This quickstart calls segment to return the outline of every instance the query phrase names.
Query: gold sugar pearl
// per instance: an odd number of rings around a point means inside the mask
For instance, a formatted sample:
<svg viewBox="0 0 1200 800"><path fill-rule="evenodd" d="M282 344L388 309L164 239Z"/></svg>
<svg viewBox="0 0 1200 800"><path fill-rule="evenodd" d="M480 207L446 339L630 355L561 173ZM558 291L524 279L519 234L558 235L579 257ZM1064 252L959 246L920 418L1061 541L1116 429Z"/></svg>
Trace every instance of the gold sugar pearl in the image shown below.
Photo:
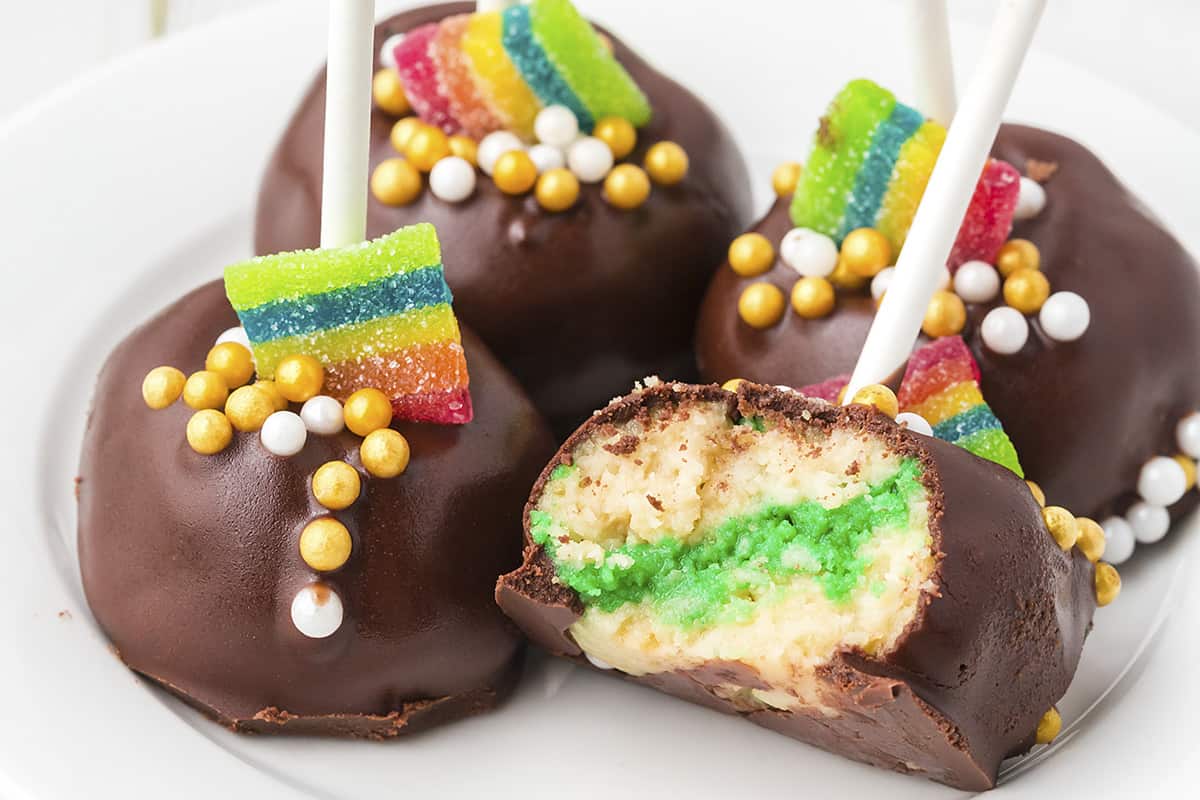
<svg viewBox="0 0 1200 800"><path fill-rule="evenodd" d="M1098 562L1095 566L1094 584L1096 596L1096 603L1098 607L1106 606L1115 600L1121 589L1121 579L1117 569L1107 562Z"/></svg>
<svg viewBox="0 0 1200 800"><path fill-rule="evenodd" d="M899 413L898 399L895 393L887 386L880 384L870 384L857 390L853 396L851 403L872 406L888 417L894 419Z"/></svg>
<svg viewBox="0 0 1200 800"><path fill-rule="evenodd" d="M996 267L1002 277L1006 277L1019 269L1029 269L1036 270L1040 269L1040 252L1036 245L1025 239L1011 239L1000 248L996 257Z"/></svg>
<svg viewBox="0 0 1200 800"><path fill-rule="evenodd" d="M205 369L221 375L230 389L245 385L254 374L255 369L251 351L239 342L227 341L214 346L207 355L205 362Z"/></svg>
<svg viewBox="0 0 1200 800"><path fill-rule="evenodd" d="M577 202L580 192L580 185L576 176L568 169L560 167L548 170L538 177L535 189L535 196L540 206L544 209L551 212L560 212L569 209Z"/></svg>
<svg viewBox="0 0 1200 800"><path fill-rule="evenodd" d="M324 369L316 359L308 355L295 354L284 357L277 365L274 378L275 387L284 398L291 402L302 403L320 393L324 380Z"/></svg>
<svg viewBox="0 0 1200 800"><path fill-rule="evenodd" d="M723 383L721 388L730 392L736 392L739 386L743 383L745 379L739 378L733 378Z"/></svg>
<svg viewBox="0 0 1200 800"><path fill-rule="evenodd" d="M403 87L401 79L397 71L392 68L383 68L375 73L372 82L372 95L375 102L381 109L396 116L402 116L411 112L411 106Z"/></svg>
<svg viewBox="0 0 1200 800"><path fill-rule="evenodd" d="M609 204L624 210L636 209L645 203L650 193L651 186L649 178L643 169L633 164L621 164L613 168L604 179L603 194Z"/></svg>
<svg viewBox="0 0 1200 800"><path fill-rule="evenodd" d="M1037 744L1048 744L1054 740L1061 732L1062 724L1062 719L1060 713L1053 707L1046 712L1039 721L1037 726L1035 739Z"/></svg>
<svg viewBox="0 0 1200 800"><path fill-rule="evenodd" d="M1073 547L1078 540L1080 532L1077 520L1067 509L1056 506L1047 506L1041 510L1044 521L1049 532L1062 550L1067 551Z"/></svg>
<svg viewBox="0 0 1200 800"><path fill-rule="evenodd" d="M382 478L393 478L403 473L407 467L410 459L410 447L404 436L392 428L382 428L368 434L360 446L360 457L364 467L372 476Z"/></svg>
<svg viewBox="0 0 1200 800"><path fill-rule="evenodd" d="M803 170L802 164L796 162L784 162L777 166L773 171L771 180L773 189L778 197L785 197L794 193Z"/></svg>
<svg viewBox="0 0 1200 800"><path fill-rule="evenodd" d="M749 232L736 237L730 245L728 251L728 261L734 272L743 277L754 277L769 271L775 260L775 251L769 240L758 232Z"/></svg>
<svg viewBox="0 0 1200 800"><path fill-rule="evenodd" d="M1027 480L1025 481L1031 492L1034 498L1040 507L1045 508L1046 502L1046 498L1044 493L1039 484L1031 480Z"/></svg>
<svg viewBox="0 0 1200 800"><path fill-rule="evenodd" d="M606 116L596 121L593 130L592 135L607 144L612 152L615 159L621 159L628 155L634 149L637 139L637 134L635 128L627 119L617 116Z"/></svg>
<svg viewBox="0 0 1200 800"><path fill-rule="evenodd" d="M389 206L401 206L410 204L420 195L423 187L420 174L414 166L403 158L395 157L383 160L373 171L369 182L372 195L380 202Z"/></svg>
<svg viewBox="0 0 1200 800"><path fill-rule="evenodd" d="M455 135L448 138L448 144L452 155L459 157L465 160L473 166L477 166L477 156L478 144L475 140L468 136L462 135Z"/></svg>
<svg viewBox="0 0 1200 800"><path fill-rule="evenodd" d="M801 317L807 319L815 319L827 316L834 310L836 303L836 295L832 283L824 278L812 276L805 276L796 281L791 290L790 299L793 310Z"/></svg>
<svg viewBox="0 0 1200 800"><path fill-rule="evenodd" d="M232 441L233 428L227 417L222 413L214 409L203 409L193 414L186 426L187 441L195 452L205 455L211 455L223 451Z"/></svg>
<svg viewBox="0 0 1200 800"><path fill-rule="evenodd" d="M219 409L223 407L229 394L228 387L223 377L215 372L204 370L194 373L186 379L182 395L185 403L190 407L197 410L210 409Z"/></svg>
<svg viewBox="0 0 1200 800"><path fill-rule="evenodd" d="M869 280L850 270L843 258L839 257L838 261L833 272L828 277L829 281L836 287L852 291L857 291L866 287Z"/></svg>
<svg viewBox="0 0 1200 800"><path fill-rule="evenodd" d="M1103 556L1106 542L1102 527L1092 519L1085 517L1078 517L1076 520L1079 532L1079 536L1076 545L1090 562L1095 563Z"/></svg>
<svg viewBox="0 0 1200 800"><path fill-rule="evenodd" d="M657 184L667 186L678 184L686 177L689 169L689 158L684 148L675 142L665 140L656 143L648 149L643 160L644 167L652 180Z"/></svg>
<svg viewBox="0 0 1200 800"><path fill-rule="evenodd" d="M334 571L344 565L349 558L352 548L352 539L348 530L341 522L331 517L322 517L309 522L302 531L299 542L300 556L309 567L320 572Z"/></svg>
<svg viewBox="0 0 1200 800"><path fill-rule="evenodd" d="M390 142L395 150L399 153L404 153L409 142L415 133L425 125L417 116L410 116L401 119L393 125L389 135Z"/></svg>
<svg viewBox="0 0 1200 800"><path fill-rule="evenodd" d="M316 470L312 479L312 492L317 501L323 506L332 510L339 510L347 508L357 500L361 491L361 479L356 469L344 461L328 461Z"/></svg>
<svg viewBox="0 0 1200 800"><path fill-rule="evenodd" d="M930 338L937 338L959 334L964 328L966 321L966 311L965 306L961 298L952 291L940 290L934 294L927 309L922 325L922 331Z"/></svg>
<svg viewBox="0 0 1200 800"><path fill-rule="evenodd" d="M376 388L363 388L348 396L343 408L344 420L347 428L359 436L366 436L374 431L385 428L390 424L393 414L391 402L383 392Z"/></svg>
<svg viewBox="0 0 1200 800"><path fill-rule="evenodd" d="M182 371L170 366L159 366L149 371L143 380L142 389L142 396L147 406L152 409L161 410L173 404L182 394L186 381L186 377Z"/></svg>
<svg viewBox="0 0 1200 800"><path fill-rule="evenodd" d="M842 386L837 395L836 400L836 405L842 406L845 402L846 393L849 387L848 383Z"/></svg>
<svg viewBox="0 0 1200 800"><path fill-rule="evenodd" d="M259 431L268 417L277 410L274 397L257 383L249 386L242 386L231 393L225 405L225 414L235 429L244 432Z"/></svg>
<svg viewBox="0 0 1200 800"><path fill-rule="evenodd" d="M840 258L849 270L863 278L872 278L892 262L892 248L889 240L878 231L872 228L858 228L847 234L843 241L840 251Z"/></svg>
<svg viewBox="0 0 1200 800"><path fill-rule="evenodd" d="M412 165L422 172L430 172L437 162L451 154L448 137L441 129L428 125L424 125L415 131L407 142L404 151L405 156Z"/></svg>
<svg viewBox="0 0 1200 800"><path fill-rule="evenodd" d="M271 400L274 410L279 411L288 409L288 402L279 391L274 381L268 380L258 380L253 386L267 393Z"/></svg>
<svg viewBox="0 0 1200 800"><path fill-rule="evenodd" d="M1006 303L1024 314L1033 314L1039 311L1050 294L1050 284L1044 273L1035 269L1021 268L1010 273L1003 283L1003 296Z"/></svg>
<svg viewBox="0 0 1200 800"><path fill-rule="evenodd" d="M529 155L524 150L514 150L501 155L495 162L492 176L495 184L502 192L512 195L521 195L533 188L538 178L537 169Z"/></svg>
<svg viewBox="0 0 1200 800"><path fill-rule="evenodd" d="M738 312L743 321L752 327L759 329L765 329L777 323L782 318L785 308L785 300L783 292L773 284L762 282L757 282L746 287L740 295L737 305Z"/></svg>
<svg viewBox="0 0 1200 800"><path fill-rule="evenodd" d="M1197 462L1185 454L1180 453L1172 457L1180 466L1183 469L1185 477L1185 491L1189 491L1195 487L1197 483Z"/></svg>

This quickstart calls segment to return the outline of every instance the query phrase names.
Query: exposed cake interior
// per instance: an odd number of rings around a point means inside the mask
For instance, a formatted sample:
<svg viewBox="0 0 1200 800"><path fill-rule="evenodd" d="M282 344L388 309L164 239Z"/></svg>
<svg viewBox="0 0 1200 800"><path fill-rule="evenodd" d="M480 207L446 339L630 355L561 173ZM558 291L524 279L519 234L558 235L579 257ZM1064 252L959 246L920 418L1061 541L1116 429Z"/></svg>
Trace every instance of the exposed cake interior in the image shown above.
<svg viewBox="0 0 1200 800"><path fill-rule="evenodd" d="M723 687L751 704L788 708L822 705L812 672L841 648L859 648L872 656L888 652L914 616L934 569L928 493L919 458L897 452L885 437L852 425L819 425L805 412L796 420L774 412L738 417L719 401L689 399L645 409L626 422L594 424L570 454L570 463L555 467L530 513L531 534L554 561L558 580L578 592L586 612L569 630L584 652L632 675L697 669L714 662L740 662L759 673L751 684Z"/></svg>

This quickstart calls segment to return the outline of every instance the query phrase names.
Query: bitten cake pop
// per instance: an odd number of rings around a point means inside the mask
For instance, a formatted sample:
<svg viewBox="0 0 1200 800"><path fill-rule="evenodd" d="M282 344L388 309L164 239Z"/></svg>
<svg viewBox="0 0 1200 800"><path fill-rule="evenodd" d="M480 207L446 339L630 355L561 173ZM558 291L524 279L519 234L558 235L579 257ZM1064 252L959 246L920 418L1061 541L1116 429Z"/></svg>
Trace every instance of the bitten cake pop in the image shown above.
<svg viewBox="0 0 1200 800"><path fill-rule="evenodd" d="M534 641L547 649L869 764L925 776L970 791L992 787L1001 759L1057 735L1059 716L1053 707L1071 682L1094 608L1115 595L1116 572L1079 546L1079 523L1064 509L1043 510L1012 470L977 458L965 449L911 431L864 404L839 407L789 391L743 382L732 393L715 386L656 384L614 401L582 425L545 468L527 504L525 564L498 581L497 602ZM879 407L890 391L876 386Z"/></svg>
<svg viewBox="0 0 1200 800"><path fill-rule="evenodd" d="M490 597L495 576L519 560L519 514L530 484L553 447L548 429L514 380L469 331L462 331L435 303L393 314L413 269L359 284L379 262L370 255L403 247L410 257L391 262L428 271L418 292L441 280L432 231L417 229L343 252L286 255L230 268L227 288L214 282L181 299L131 335L110 357L99 377L79 472L79 551L84 587L93 612L123 661L234 730L387 737L491 708L515 683L521 646ZM299 286L323 290L297 305L269 294ZM403 325L403 317L440 315L442 326ZM251 288L268 294L267 304L244 309ZM371 306L386 292L378 289L397 276L388 306ZM353 358L352 352L383 343L381 357ZM466 424L434 424L406 419L463 422L462 408L474 409ZM459 386L469 371L471 402ZM236 298L244 329L225 295ZM260 378L252 380L251 342ZM432 334L433 347L410 340Z"/></svg>
<svg viewBox="0 0 1200 800"><path fill-rule="evenodd" d="M983 198L984 174L959 240L992 241L1003 230L1003 242L992 256L977 248L968 257L952 257L941 288L928 307L923 328L926 340L961 335L979 364L983 393L1013 439L1026 473L1051 501L1103 521L1113 563L1129 557L1136 542L1152 542L1165 535L1170 520L1196 506L1195 459L1200 455L1190 425L1200 405L1200 375L1193 367L1200 355L1200 283L1195 262L1092 153L1065 137L1027 127L1006 124L995 141L992 156L1020 173L1014 192ZM734 239L705 296L697 332L697 351L703 374L714 382L736 378L801 387L851 372L903 242L878 216L838 217L838 227L808 228L818 220L796 215L814 201L800 196L824 190L848 209L864 206L865 188L883 185L860 168L855 182L830 180L828 141L843 145L836 108L824 118L813 151L821 172L791 167L801 178L778 186L780 199L750 233ZM879 164L876 154L895 154L884 199L904 185L912 137L898 149L881 115L854 130L867 144L866 163ZM772 306L747 301L766 296L791 299Z"/></svg>
<svg viewBox="0 0 1200 800"><path fill-rule="evenodd" d="M420 220L436 224L447 251L447 277L459 315L484 338L562 434L638 376L656 373L684 378L696 373L691 342L697 308L712 266L749 219L749 190L743 162L724 126L698 98L656 71L621 43L593 29L567 0L534 0L498 11L477 11L474 3L423 7L391 18L377 26L368 234L375 237ZM256 246L260 253L313 247L318 239L324 77L320 77L295 114L266 171L258 208Z"/></svg>

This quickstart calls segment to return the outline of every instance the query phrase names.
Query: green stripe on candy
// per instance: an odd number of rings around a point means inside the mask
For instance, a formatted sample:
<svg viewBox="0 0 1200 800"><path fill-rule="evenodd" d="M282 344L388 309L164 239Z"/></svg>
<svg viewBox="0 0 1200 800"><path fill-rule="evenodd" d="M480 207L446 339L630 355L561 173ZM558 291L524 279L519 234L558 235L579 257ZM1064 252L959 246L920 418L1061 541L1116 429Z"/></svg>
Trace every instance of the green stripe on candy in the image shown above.
<svg viewBox="0 0 1200 800"><path fill-rule="evenodd" d="M854 190L858 174L868 154L875 130L891 113L897 103L892 93L868 80L855 80L846 85L830 105L816 135L814 146L797 187L791 207L792 221L796 226L810 228L838 240L847 206Z"/></svg>
<svg viewBox="0 0 1200 800"><path fill-rule="evenodd" d="M593 129L595 121L586 107L559 73L532 31L529 6L517 5L507 8L503 13L503 44L506 52L526 83L544 106L560 104L570 109L578 119L580 129L588 133Z"/></svg>
<svg viewBox="0 0 1200 800"><path fill-rule="evenodd" d="M1014 446L1005 432L997 427L980 431L957 440L952 443L980 457L994 462L1009 469L1020 477L1024 477Z"/></svg>
<svg viewBox="0 0 1200 800"><path fill-rule="evenodd" d="M441 261L441 252L434 226L426 222L406 227L374 240L336 249L303 250L259 257L225 268L225 281L227 296L236 311L243 311L266 303L299 298L372 282L391 275L439 265Z"/></svg>
<svg viewBox="0 0 1200 800"><path fill-rule="evenodd" d="M896 474L838 507L828 509L813 501L765 507L754 513L728 519L694 545L669 536L657 542L623 545L608 551L604 564L578 567L556 561L558 579L577 592L585 606L609 613L628 603L650 602L661 621L684 628L748 619L754 612L754 603L743 596L749 589L757 594L804 574L817 582L832 602L847 602L856 590L866 589L863 576L868 563L859 550L881 529L907 527L911 501L923 495L919 461L905 459ZM549 513L535 510L530 513L531 535L554 558L563 526ZM625 556L633 563L624 569L614 562L613 555ZM551 479L572 477L555 473Z"/></svg>
<svg viewBox="0 0 1200 800"><path fill-rule="evenodd" d="M629 74L609 52L587 20L579 14L570 0L534 0L530 5L531 26L534 34L549 59L577 97L585 104L594 120L610 115L622 117L639 128L649 122L651 110L648 100Z"/></svg>

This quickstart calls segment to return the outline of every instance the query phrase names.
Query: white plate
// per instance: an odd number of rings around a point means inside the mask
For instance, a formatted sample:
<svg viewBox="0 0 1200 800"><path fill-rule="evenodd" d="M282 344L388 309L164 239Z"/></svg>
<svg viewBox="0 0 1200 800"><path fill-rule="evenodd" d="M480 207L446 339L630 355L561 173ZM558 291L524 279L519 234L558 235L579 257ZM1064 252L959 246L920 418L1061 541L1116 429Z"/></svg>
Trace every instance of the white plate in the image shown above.
<svg viewBox="0 0 1200 800"><path fill-rule="evenodd" d="M146 49L51 96L0 131L0 225L4 270L0 317L4 324L0 496L4 503L3 566L8 576L0 611L6 636L0 647L0 795L5 798L287 796L498 796L795 798L883 793L892 798L955 797L953 790L843 761L763 730L604 676L534 656L518 697L495 713L392 744L234 736L138 679L112 655L83 602L77 571L72 483L92 380L105 354L131 328L182 291L218 275L222 264L248 254L255 188L270 148L323 55L325 3L310 0L255 11ZM1079 675L1061 706L1069 727L1057 743L1007 767L997 797L1102 796L1146 791L1168 797L1173 780L1182 787L1200 736L1200 682L1193 678L1200 593L1193 588L1198 532L1195 518L1122 569L1126 588L1117 604L1098 612ZM862 73L907 93L906 61L896 38L901 3L811 3L796 7L751 5L742 25L729 25L727 6L681 3L583 2L673 76L700 89L732 126L750 156L760 202L766 203L768 169L781 159L803 157L814 117L843 80ZM1093 146L1192 247L1200 240L1194 164L1200 137L1153 108L1059 61L1034 53L1013 98L1011 116L1071 133ZM982 42L982 30L955 29L960 65Z"/></svg>

